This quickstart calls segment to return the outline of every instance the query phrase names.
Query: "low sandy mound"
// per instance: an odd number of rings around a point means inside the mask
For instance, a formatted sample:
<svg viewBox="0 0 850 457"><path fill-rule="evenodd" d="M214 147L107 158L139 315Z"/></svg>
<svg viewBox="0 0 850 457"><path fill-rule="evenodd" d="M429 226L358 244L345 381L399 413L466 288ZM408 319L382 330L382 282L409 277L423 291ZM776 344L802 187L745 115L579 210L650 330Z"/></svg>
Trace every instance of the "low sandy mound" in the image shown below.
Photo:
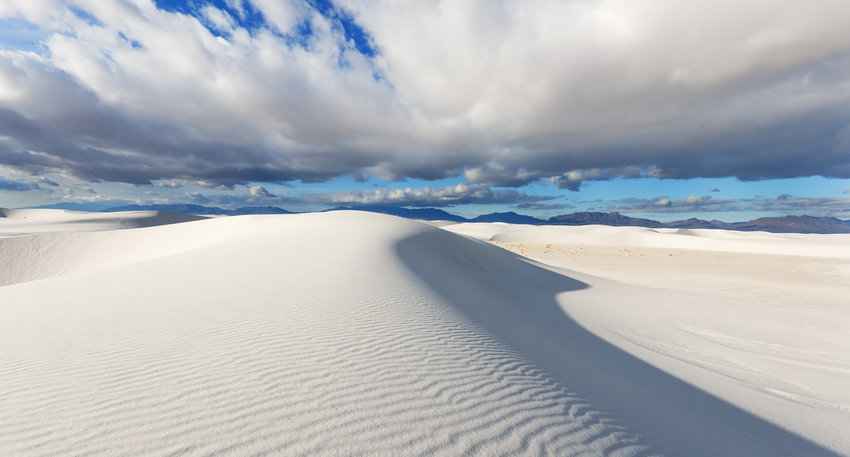
<svg viewBox="0 0 850 457"><path fill-rule="evenodd" d="M112 230L158 226L205 219L206 217L179 213L152 211L138 211L107 213L93 212L83 212L47 209L6 209L0 208L0 238L10 236L17 236L36 233L53 232L67 232Z"/></svg>
<svg viewBox="0 0 850 457"><path fill-rule="evenodd" d="M498 223L463 223L447 226L445 230L482 240L513 243L633 247L702 250L718 252L737 252L742 253L850 258L850 234L786 234L706 229L655 229L639 227L616 227L595 225L581 226L534 226Z"/></svg>
<svg viewBox="0 0 850 457"><path fill-rule="evenodd" d="M824 448L686 384L624 352L584 329L563 312L560 302L579 296L583 305L592 305L594 288L498 248L415 222L370 213L337 212L318 214L224 218L120 232L123 246L149 245L180 246L185 240L204 240L187 249L163 249L161 255L101 263L97 269L75 269L60 277L0 287L0 455L393 455L696 455L715 456L834 455ZM85 233L52 249L82 244L96 256L109 257L96 233ZM795 414L794 405L775 404L783 413Z"/></svg>
<svg viewBox="0 0 850 457"><path fill-rule="evenodd" d="M105 215L101 213L81 213L58 210L5 210L8 219L0 219L0 286L41 279L148 259L161 257L215 243L221 240L221 233L228 237L235 236L230 232L205 233L178 223L206 219L198 216L148 211L116 213ZM154 227L150 230L134 231L117 230L143 227ZM238 226L227 230L239 232ZM230 225L239 226L238 222L231 221Z"/></svg>

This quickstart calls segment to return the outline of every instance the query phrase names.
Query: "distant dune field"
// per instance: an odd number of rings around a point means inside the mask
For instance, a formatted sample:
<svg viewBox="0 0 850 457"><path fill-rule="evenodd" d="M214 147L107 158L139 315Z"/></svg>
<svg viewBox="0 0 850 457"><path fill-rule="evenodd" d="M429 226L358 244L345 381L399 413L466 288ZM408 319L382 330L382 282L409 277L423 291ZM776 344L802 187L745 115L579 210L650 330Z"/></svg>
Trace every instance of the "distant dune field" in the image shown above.
<svg viewBox="0 0 850 457"><path fill-rule="evenodd" d="M625 456L850 456L850 265L850 238L846 235L782 235L699 230L683 231L619 227L538 227L501 224L457 224L441 227L374 213L345 211L309 214L205 218L153 212L99 214L49 210L0 211L0 456L482 455Z"/></svg>

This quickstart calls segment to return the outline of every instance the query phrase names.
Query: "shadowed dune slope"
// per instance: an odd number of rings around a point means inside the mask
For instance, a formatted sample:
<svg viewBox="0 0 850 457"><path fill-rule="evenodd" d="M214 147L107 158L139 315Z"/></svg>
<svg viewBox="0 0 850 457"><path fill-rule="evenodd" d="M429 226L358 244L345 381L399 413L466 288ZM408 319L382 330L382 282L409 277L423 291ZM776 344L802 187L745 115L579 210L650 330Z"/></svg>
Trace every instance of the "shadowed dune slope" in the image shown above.
<svg viewBox="0 0 850 457"><path fill-rule="evenodd" d="M39 234L27 237L41 248L29 253L2 257L2 272L30 270L29 277L6 281L0 296L0 455L54 456L89 455L413 455L609 455L826 456L835 454L687 385L598 339L566 316L554 300L588 288L586 284L541 267L501 249L415 222L370 213L337 212L282 216L243 216L113 232ZM85 253L89 260L80 264L61 252Z"/></svg>

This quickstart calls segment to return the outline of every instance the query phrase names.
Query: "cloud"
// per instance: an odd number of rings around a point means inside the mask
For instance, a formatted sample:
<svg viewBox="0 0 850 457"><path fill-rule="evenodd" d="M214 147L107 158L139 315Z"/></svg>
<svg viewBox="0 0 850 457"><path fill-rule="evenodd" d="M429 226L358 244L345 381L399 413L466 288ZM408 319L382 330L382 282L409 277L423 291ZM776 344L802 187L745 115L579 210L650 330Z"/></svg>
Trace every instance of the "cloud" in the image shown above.
<svg viewBox="0 0 850 457"><path fill-rule="evenodd" d="M38 189L37 185L27 182L10 180L0 177L0 190L13 191L28 191Z"/></svg>
<svg viewBox="0 0 850 457"><path fill-rule="evenodd" d="M213 201L208 197L202 193L198 192L186 192L184 195L187 201L193 204L197 204L202 205L208 204Z"/></svg>
<svg viewBox="0 0 850 457"><path fill-rule="evenodd" d="M627 198L614 201L609 203L608 211L631 212L672 213L726 211L734 210L731 208L739 208L747 201L742 199L713 199L710 195L698 196L695 195L680 199L671 199L668 197L658 197L649 199L633 198Z"/></svg>
<svg viewBox="0 0 850 457"><path fill-rule="evenodd" d="M530 210L556 210L571 209L576 207L574 204L560 203L555 204L524 202L526 203L521 203L516 206L517 209Z"/></svg>
<svg viewBox="0 0 850 457"><path fill-rule="evenodd" d="M268 198L277 198L278 196L267 191L264 187L260 186L249 186L249 192L252 197L265 199Z"/></svg>
<svg viewBox="0 0 850 457"><path fill-rule="evenodd" d="M164 188L173 189L182 188L183 184L176 180L163 180L157 181L152 184L155 186Z"/></svg>
<svg viewBox="0 0 850 457"><path fill-rule="evenodd" d="M452 206L464 204L513 204L526 203L550 200L555 197L543 196L533 196L522 193L514 189L493 189L487 186L476 184L457 184L457 185L438 188L425 187L420 189L408 188L385 188L369 190L316 194L306 194L303 198L309 202L340 206L374 205L379 206L442 207Z"/></svg>
<svg viewBox="0 0 850 457"><path fill-rule="evenodd" d="M765 197L727 199L714 199L707 195L703 196L692 196L682 199L670 199L666 197L659 197L652 199L627 198L608 203L606 210L630 213L689 213L712 212L735 212L739 211L758 212L768 212L797 215L805 214L819 216L850 217L850 197L798 197L787 194L782 194L771 198Z"/></svg>
<svg viewBox="0 0 850 457"><path fill-rule="evenodd" d="M661 171L653 167L643 168L632 166L615 169L601 169L597 168L581 170L581 169L572 170L557 176L550 177L549 181L553 183L560 189L566 189L574 191L579 191L581 184L585 181L591 180L602 181L617 178L660 177Z"/></svg>
<svg viewBox="0 0 850 457"><path fill-rule="evenodd" d="M301 204L305 203L302 199L276 195L270 192L262 186L256 185L252 186L240 186L233 189L218 189L220 192L208 193L196 191L189 191L185 192L181 195L172 197L164 197L161 201L165 203L178 202L185 202L202 205L215 205L225 207L232 207L262 205L278 205Z"/></svg>
<svg viewBox="0 0 850 457"><path fill-rule="evenodd" d="M310 193L294 195L277 195L260 186L236 186L233 190L221 189L211 192L193 190L173 195L155 195L148 200L158 203L186 203L232 207L263 205L270 205L288 208L313 208L317 206L382 206L405 207L447 207L466 204L506 204L528 209L559 209L566 206L560 204L544 205L537 203L555 199L551 196L528 195L513 189L494 189L480 184L460 184L438 188L400 188L384 187L365 190L341 192Z"/></svg>
<svg viewBox="0 0 850 457"><path fill-rule="evenodd" d="M40 185L41 184L46 185L52 187L58 187L61 185L60 184L46 177L39 177L38 181Z"/></svg>
<svg viewBox="0 0 850 457"><path fill-rule="evenodd" d="M85 186L67 187L63 187L51 189L51 193L59 198L62 202L83 203L111 203L103 207L114 206L131 203L123 199L119 199L100 193L91 187Z"/></svg>
<svg viewBox="0 0 850 457"><path fill-rule="evenodd" d="M850 35L844 32L850 4L837 0L816 7L792 0L773 1L769 10L748 1L668 2L509 0L497 2L420 2L399 8L389 0L341 0L331 5L298 1L230 0L208 4L193 1L186 11L164 11L148 0L134 2L100 1L6 0L0 7L0 18L29 23L39 30L41 54L0 48L0 163L36 176L56 171L85 180L146 184L173 180L209 182L219 186L288 181L320 182L339 176L436 179L461 175L482 186L517 186L548 178L560 188L578 190L583 181L645 176L674 178L735 176L746 180L817 175L850 179Z"/></svg>
<svg viewBox="0 0 850 457"><path fill-rule="evenodd" d="M713 187L709 189L709 192L720 192L720 189L716 187Z"/></svg>
<svg viewBox="0 0 850 457"><path fill-rule="evenodd" d="M201 8L201 16L209 25L211 27L218 31L229 33L238 26L234 18L230 16L227 12L212 6L207 5Z"/></svg>

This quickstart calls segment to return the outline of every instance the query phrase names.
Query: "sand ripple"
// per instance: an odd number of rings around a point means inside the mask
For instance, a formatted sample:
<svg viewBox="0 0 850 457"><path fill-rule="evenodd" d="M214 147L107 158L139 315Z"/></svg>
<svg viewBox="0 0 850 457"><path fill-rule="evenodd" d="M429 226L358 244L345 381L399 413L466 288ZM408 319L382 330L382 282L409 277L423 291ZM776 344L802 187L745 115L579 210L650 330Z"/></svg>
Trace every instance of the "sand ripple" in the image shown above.
<svg viewBox="0 0 850 457"><path fill-rule="evenodd" d="M426 229L415 223L375 224L373 216L347 219L343 236L307 216L271 219L255 218L255 229L234 232L226 221L202 221L184 235L193 249L179 249L168 255L101 263L82 269L64 268L59 277L0 287L0 454L8 456L419 455L648 455L650 448L641 439L452 306L406 269L392 250L393 243ZM156 243L161 229L128 230L139 244ZM95 233L64 237L96 251ZM203 236L204 244L190 242Z"/></svg>

